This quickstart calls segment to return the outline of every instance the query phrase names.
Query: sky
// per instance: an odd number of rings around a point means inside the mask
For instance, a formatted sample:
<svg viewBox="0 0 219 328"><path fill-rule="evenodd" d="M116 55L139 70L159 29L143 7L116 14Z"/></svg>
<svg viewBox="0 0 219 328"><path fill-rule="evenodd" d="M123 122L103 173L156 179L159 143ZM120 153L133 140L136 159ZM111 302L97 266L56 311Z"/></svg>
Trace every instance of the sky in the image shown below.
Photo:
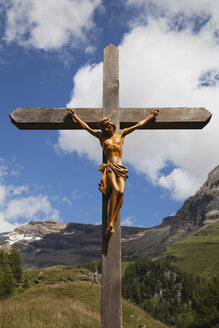
<svg viewBox="0 0 219 328"><path fill-rule="evenodd" d="M19 107L89 107L102 107L102 72L103 50L108 44L112 43L119 48L120 82L120 107L204 107L212 113L212 120L203 130L153 130L137 131L126 137L123 158L124 164L129 167L129 178L126 183L125 198L121 213L122 225L150 227L160 224L165 216L174 215L186 199L200 189L210 171L219 164L218 140L219 102L219 2L214 0L119 0L0 0L0 232L11 231L16 227L32 220L48 220L53 219L64 223L73 222L95 224L101 224L101 213L102 197L97 187L102 175L97 168L101 164L102 152L99 142L85 131L47 131L18 130L10 121L9 113Z"/></svg>

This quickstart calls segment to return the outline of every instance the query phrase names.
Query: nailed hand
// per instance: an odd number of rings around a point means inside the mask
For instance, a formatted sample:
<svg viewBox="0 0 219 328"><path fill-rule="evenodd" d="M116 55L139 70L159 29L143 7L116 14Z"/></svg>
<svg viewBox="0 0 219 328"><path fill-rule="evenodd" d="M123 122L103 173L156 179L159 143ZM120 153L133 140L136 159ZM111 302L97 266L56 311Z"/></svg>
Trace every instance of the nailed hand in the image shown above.
<svg viewBox="0 0 219 328"><path fill-rule="evenodd" d="M152 110L151 114L155 115L153 116L156 117L158 115L159 111L158 109L153 109L155 110Z"/></svg>
<svg viewBox="0 0 219 328"><path fill-rule="evenodd" d="M72 115L75 114L75 111L71 108L66 109L68 110L68 114Z"/></svg>

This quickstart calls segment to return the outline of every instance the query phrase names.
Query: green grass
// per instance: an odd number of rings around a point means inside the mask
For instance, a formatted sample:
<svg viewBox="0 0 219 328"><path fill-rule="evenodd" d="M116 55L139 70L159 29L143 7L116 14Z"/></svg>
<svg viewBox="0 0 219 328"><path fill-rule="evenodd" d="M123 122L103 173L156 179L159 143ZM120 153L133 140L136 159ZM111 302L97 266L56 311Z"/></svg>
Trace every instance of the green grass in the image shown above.
<svg viewBox="0 0 219 328"><path fill-rule="evenodd" d="M203 277L208 277L214 274L219 274L219 221L215 222L207 227L202 229L198 232L190 234L181 240L169 246L165 252L161 256L162 258L170 255L175 257L179 260L173 264L183 271L189 273L198 274Z"/></svg>
<svg viewBox="0 0 219 328"><path fill-rule="evenodd" d="M49 269L44 269L39 271L31 270L27 272L31 287L23 292L13 296L5 300L0 301L0 328L94 328L98 328L101 324L100 312L101 304L100 293L101 295L101 287L99 282L93 282L93 274L86 269L64 268ZM151 318L146 312L134 305L124 300L123 301L123 328L146 327L156 328L167 327L163 324ZM39 274L44 277L38 285L34 285L34 281ZM86 282L81 280L87 279Z"/></svg>

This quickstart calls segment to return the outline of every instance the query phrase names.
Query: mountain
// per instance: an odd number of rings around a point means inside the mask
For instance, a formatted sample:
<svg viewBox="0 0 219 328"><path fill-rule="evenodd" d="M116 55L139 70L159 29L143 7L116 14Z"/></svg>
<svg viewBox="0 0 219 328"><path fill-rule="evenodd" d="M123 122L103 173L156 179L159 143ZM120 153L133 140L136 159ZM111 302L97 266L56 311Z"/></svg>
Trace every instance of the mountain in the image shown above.
<svg viewBox="0 0 219 328"><path fill-rule="evenodd" d="M83 262L94 261L100 259L101 255L101 226L75 223L70 223L67 225L61 224L54 221L33 221L28 224L20 227L9 233L4 233L0 234L0 245L11 244L16 241L22 253L24 261L27 265L38 265L43 266L61 263L64 264L77 264ZM161 224L152 228L122 227L122 255L125 257L153 257L165 251L167 246L181 239L190 233L199 230L213 222L219 220L219 165L213 171L209 173L207 180L201 188L196 194L185 201L181 209L179 209L175 216L171 216L164 218Z"/></svg>
<svg viewBox="0 0 219 328"><path fill-rule="evenodd" d="M101 237L102 225L96 225L82 224L76 223L62 224L52 220L48 221L32 221L29 223L20 227L9 233L0 233L0 246L7 246L16 243L21 251L24 263L29 266L35 265L44 266L59 264L76 264L84 262L97 261L101 256ZM147 229L143 228L126 227L122 227L122 233L125 240L140 238Z"/></svg>
<svg viewBox="0 0 219 328"><path fill-rule="evenodd" d="M203 226L213 222L219 219L219 165L214 170L209 173L207 180L198 192L187 200L185 202L181 209L177 212L175 217L168 217L163 220L163 224L171 224L171 232L172 234L181 232L186 233L195 229Z"/></svg>
<svg viewBox="0 0 219 328"><path fill-rule="evenodd" d="M8 244L10 245L21 242L23 243L27 243L40 240L46 236L48 234L53 233L57 233L59 232L67 226L64 224L59 223L53 220L48 220L46 221L32 221L25 225L21 226L20 226L11 232L5 233L0 233L0 245Z"/></svg>

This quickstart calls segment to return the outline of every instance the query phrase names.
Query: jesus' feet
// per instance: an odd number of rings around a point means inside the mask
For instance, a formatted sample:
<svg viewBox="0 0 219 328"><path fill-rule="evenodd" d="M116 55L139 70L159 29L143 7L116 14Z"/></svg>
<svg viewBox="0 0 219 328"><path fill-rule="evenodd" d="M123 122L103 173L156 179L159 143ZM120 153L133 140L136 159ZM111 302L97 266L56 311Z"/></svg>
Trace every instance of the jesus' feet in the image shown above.
<svg viewBox="0 0 219 328"><path fill-rule="evenodd" d="M105 234L107 237L114 236L115 235L115 231L112 223L109 223L107 226Z"/></svg>

